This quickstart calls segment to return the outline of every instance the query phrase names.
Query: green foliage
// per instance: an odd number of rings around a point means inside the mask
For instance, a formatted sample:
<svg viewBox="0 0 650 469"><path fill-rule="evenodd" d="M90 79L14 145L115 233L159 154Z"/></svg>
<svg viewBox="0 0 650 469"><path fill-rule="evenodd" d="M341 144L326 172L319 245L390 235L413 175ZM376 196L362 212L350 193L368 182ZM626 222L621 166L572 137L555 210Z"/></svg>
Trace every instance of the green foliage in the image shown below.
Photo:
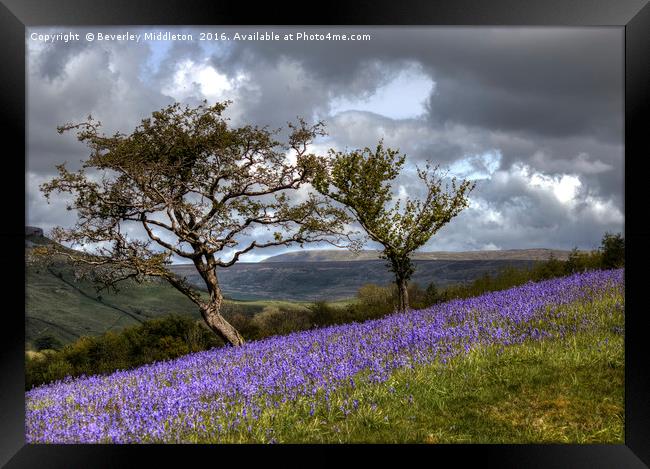
<svg viewBox="0 0 650 469"><path fill-rule="evenodd" d="M423 300L426 305L431 305L439 302L440 298L440 293L435 283L431 282L426 288Z"/></svg>
<svg viewBox="0 0 650 469"><path fill-rule="evenodd" d="M443 188L443 178L437 175L437 167L433 168L427 163L425 167L417 169L417 174L425 190L425 198L398 200L391 208L390 203L392 199L391 185L404 165L405 157L396 150L384 147L381 141L374 151L368 147L348 153L330 151L328 160L314 178L313 185L318 191L345 206L371 239L383 246L382 257L388 261L388 266L394 274L398 293L398 309L405 310L408 306L406 285L415 270L411 257L412 253L423 245L441 228L468 206L468 194L474 187L474 183L464 180L458 183L455 177Z"/></svg>
<svg viewBox="0 0 650 469"><path fill-rule="evenodd" d="M376 316L381 314L387 310L394 310L396 303L396 289L392 286L387 288L383 288L377 285L371 284L366 284L359 289L356 298L356 306L360 309L367 310L369 316Z"/></svg>
<svg viewBox="0 0 650 469"><path fill-rule="evenodd" d="M620 233L617 234L605 233L602 239L599 251L602 257L602 266L605 268L618 268L624 266L625 262L625 250L624 239Z"/></svg>
<svg viewBox="0 0 650 469"><path fill-rule="evenodd" d="M217 276L217 267L229 267L253 249L321 241L341 242L350 237L345 228L350 219L343 210L332 206L329 200L311 191L297 201L290 197L291 192L302 188L318 170L316 156L308 152L313 140L324 133L322 122L309 126L303 119L290 125L286 143L276 140L277 131L250 125L233 128L223 114L230 101L208 105L205 101L196 107L182 106L177 102L155 112L128 134L118 132L108 136L101 131L101 123L89 117L86 122L66 124L58 128L59 133L74 131L78 140L88 147L90 154L78 171L70 171L64 164L57 166L58 175L39 187L47 199L60 192L70 199L69 209L78 213L77 223L71 228L56 227L52 232L55 241L81 247L84 251L63 250L55 243L37 252L46 257L64 255L75 265L77 274L91 279L100 288L110 289L130 278L140 282L149 277L162 278L194 302L200 310L210 310L213 314L202 316L208 319L219 313L222 295ZM210 295L207 302L192 285L174 275L168 267L173 256L184 258L195 265ZM210 326L214 332L234 345L241 345L243 339L224 321L213 321ZM130 236L124 226L139 225L147 236L146 240ZM260 227L269 229L265 238L250 239L251 232ZM91 253L87 249L91 246L97 248ZM89 178L87 170L96 175Z"/></svg>
<svg viewBox="0 0 650 469"><path fill-rule="evenodd" d="M34 340L34 346L38 352L47 349L56 350L61 348L63 344L60 340L52 335L43 335Z"/></svg>
<svg viewBox="0 0 650 469"><path fill-rule="evenodd" d="M625 263L625 244L624 239L620 233L614 234L606 232L602 238L600 247L596 250L588 252L580 251L576 248L574 248L565 264L565 272L570 273L587 270L600 269L610 269L624 267Z"/></svg>
<svg viewBox="0 0 650 469"><path fill-rule="evenodd" d="M597 251L586 252L580 251L575 247L571 252L565 264L565 271L568 273L572 273L590 270L594 270L603 267L602 254Z"/></svg>
<svg viewBox="0 0 650 469"><path fill-rule="evenodd" d="M296 331L308 329L312 326L309 315L293 310L284 311L275 306L266 306L262 312L257 314L252 319L253 326L258 329L258 338L275 335L284 335Z"/></svg>
<svg viewBox="0 0 650 469"><path fill-rule="evenodd" d="M97 337L84 336L59 350L28 356L26 362L26 389L45 383L62 379L67 376L75 376L108 373L121 369L129 369L151 362L175 358L192 352L196 352L223 345L222 341L215 337L208 328L201 323L186 317L170 316L165 318L155 319L138 326L128 328L119 333L109 332Z"/></svg>

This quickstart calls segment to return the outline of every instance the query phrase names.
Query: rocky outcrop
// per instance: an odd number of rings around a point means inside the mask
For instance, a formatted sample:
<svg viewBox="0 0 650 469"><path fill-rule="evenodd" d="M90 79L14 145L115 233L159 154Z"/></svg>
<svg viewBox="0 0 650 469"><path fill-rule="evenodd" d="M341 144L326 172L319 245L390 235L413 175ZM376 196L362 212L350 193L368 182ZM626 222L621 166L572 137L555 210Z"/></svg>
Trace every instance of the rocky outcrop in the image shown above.
<svg viewBox="0 0 650 469"><path fill-rule="evenodd" d="M30 226L26 226L25 229L25 236L28 237L43 237L44 235L43 231L41 228Z"/></svg>

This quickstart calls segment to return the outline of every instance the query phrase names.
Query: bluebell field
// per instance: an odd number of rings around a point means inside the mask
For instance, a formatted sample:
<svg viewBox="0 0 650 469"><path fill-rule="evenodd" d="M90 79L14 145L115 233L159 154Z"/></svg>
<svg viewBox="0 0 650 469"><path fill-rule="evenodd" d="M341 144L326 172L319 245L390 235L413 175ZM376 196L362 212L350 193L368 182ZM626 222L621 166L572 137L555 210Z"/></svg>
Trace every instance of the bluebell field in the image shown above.
<svg viewBox="0 0 650 469"><path fill-rule="evenodd" d="M510 346L528 341L549 338L561 339L590 326L590 318L583 315L571 317L571 309L558 307L610 295L622 295L624 288L624 270L588 272L440 304L427 309L391 315L381 319L305 331L248 343L238 348L220 348L105 376L80 377L37 387L26 393L26 439L28 443L113 443L216 441L219 432L229 431L259 417L265 407L303 399L327 401L329 394L341 388L385 381L394 370L416 367L438 361L442 363L482 345Z"/></svg>

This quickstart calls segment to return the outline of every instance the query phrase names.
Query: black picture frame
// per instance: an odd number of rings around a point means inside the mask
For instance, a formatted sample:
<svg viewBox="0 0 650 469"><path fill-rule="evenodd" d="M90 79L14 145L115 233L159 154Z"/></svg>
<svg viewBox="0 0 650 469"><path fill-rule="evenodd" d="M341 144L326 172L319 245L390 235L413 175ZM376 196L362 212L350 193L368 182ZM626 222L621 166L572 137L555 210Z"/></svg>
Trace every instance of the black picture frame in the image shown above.
<svg viewBox="0 0 650 469"><path fill-rule="evenodd" d="M25 190L22 172L25 168L25 30L28 26L253 24L258 25L369 25L619 26L625 28L625 188L626 294L625 445L463 445L409 446L410 458L424 458L433 464L446 457L461 465L470 458L476 458L482 465L504 467L636 468L650 465L650 382L644 344L648 331L643 293L645 284L643 270L649 263L650 229L643 224L647 198L642 192L647 174L645 160L650 152L645 122L649 121L650 84L650 7L647 0L457 0L428 2L411 0L391 1L330 1L320 4L264 2L252 7L242 3L213 0L94 0L3 0L0 5L1 103L0 109L1 129L5 136L1 159L6 175L0 187L0 195L4 212L0 230L2 264L9 273L4 282L3 322L0 329L0 464L9 468L28 467L141 467L143 456L149 467L171 462L173 456L191 454L192 461L204 458L216 465L231 457L243 462L248 455L239 447L200 445L24 445L24 317L18 313L24 302L24 243L25 207L20 205L16 194ZM325 456L332 463L338 463L331 447L310 446L309 459ZM293 446L264 449L287 461L285 452L296 450ZM377 446L366 452L383 458L390 446Z"/></svg>

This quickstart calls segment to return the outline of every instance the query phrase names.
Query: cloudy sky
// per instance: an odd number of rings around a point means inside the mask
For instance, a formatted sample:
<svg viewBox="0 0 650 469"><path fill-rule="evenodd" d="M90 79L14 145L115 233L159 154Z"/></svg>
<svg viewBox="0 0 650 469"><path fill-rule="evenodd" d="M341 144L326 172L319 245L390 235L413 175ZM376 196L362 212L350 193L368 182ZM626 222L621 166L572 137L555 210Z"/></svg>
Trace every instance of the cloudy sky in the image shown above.
<svg viewBox="0 0 650 469"><path fill-rule="evenodd" d="M623 28L616 28L274 28L83 28L66 29L30 28L27 33L28 155L26 173L27 223L49 230L56 225L71 226L75 214L66 211L63 198L46 203L37 186L54 175L54 165L65 162L75 169L88 152L72 135L58 135L56 125L83 120L90 114L103 123L105 132L130 132L145 116L175 101L195 105L205 98L210 102L232 99L228 114L234 125L249 123L281 128L298 116L325 121L328 135L315 143L316 153L332 148L343 150L375 145L379 139L407 155L408 168L395 186L396 196L419 194L413 167L429 159L457 176L477 180L470 207L435 235L422 250L468 250L543 247L564 249L597 247L604 232L622 232L624 223L623 70ZM297 32L312 34L340 33L370 34L370 41L296 40ZM144 41L143 33L160 31L191 34L192 40ZM140 33L140 41L84 39L88 33ZM233 40L234 34L258 31L280 34L278 41ZM225 33L229 40L200 41L200 33ZM258 251L241 260L255 261L280 251ZM79 33L79 40L64 41L57 33ZM294 40L283 40L285 34L294 33Z"/></svg>

